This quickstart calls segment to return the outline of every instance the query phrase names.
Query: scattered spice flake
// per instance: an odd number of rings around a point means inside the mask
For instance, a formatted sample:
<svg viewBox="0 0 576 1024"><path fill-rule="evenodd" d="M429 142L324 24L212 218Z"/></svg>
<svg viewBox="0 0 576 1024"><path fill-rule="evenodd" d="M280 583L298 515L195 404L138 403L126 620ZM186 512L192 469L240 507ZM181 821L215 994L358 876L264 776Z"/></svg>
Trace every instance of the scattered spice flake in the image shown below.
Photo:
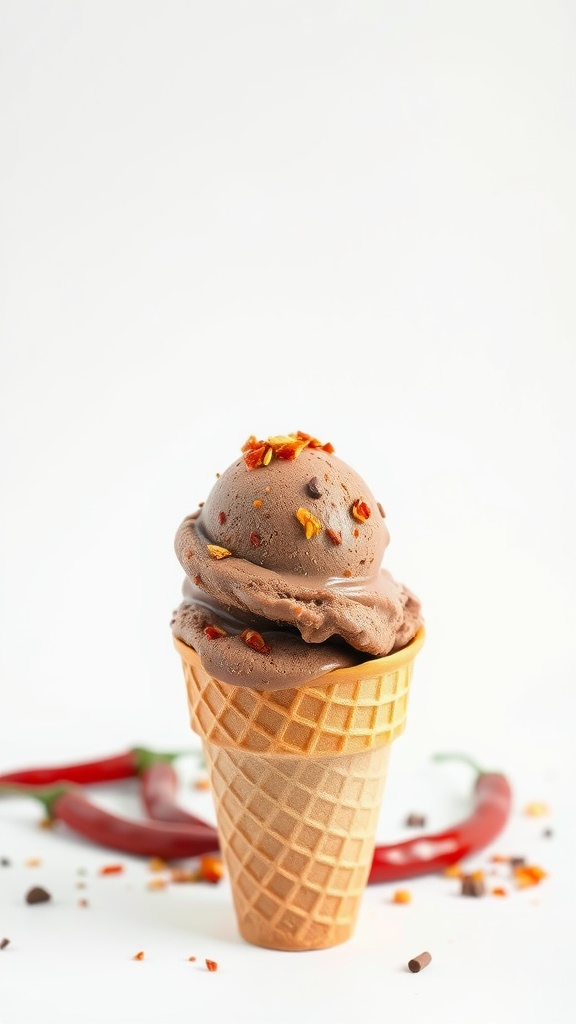
<svg viewBox="0 0 576 1024"><path fill-rule="evenodd" d="M185 884L199 881L199 874L197 870L178 868L173 868L170 874L170 880L176 884Z"/></svg>
<svg viewBox="0 0 576 1024"><path fill-rule="evenodd" d="M512 868L514 869L518 867L526 865L526 858L522 856L514 856L509 858L509 862Z"/></svg>
<svg viewBox="0 0 576 1024"><path fill-rule="evenodd" d="M210 789L210 781L208 776L197 779L194 783L194 789L205 791Z"/></svg>
<svg viewBox="0 0 576 1024"><path fill-rule="evenodd" d="M306 540L308 540L320 533L322 529L322 525L318 519L310 512L306 508L300 507L295 514L296 517L303 527L305 531Z"/></svg>
<svg viewBox="0 0 576 1024"><path fill-rule="evenodd" d="M138 953L134 955L133 959L139 961L143 960L144 958L144 951L139 951Z"/></svg>
<svg viewBox="0 0 576 1024"><path fill-rule="evenodd" d="M195 962L197 959L197 957L195 956L190 956L189 958L188 956L188 961L191 962Z"/></svg>
<svg viewBox="0 0 576 1024"><path fill-rule="evenodd" d="M196 574L194 577L194 584L199 587L202 587L202 580L200 575Z"/></svg>
<svg viewBox="0 0 576 1024"><path fill-rule="evenodd" d="M226 514L224 511L220 511L218 516L219 522L222 526L226 521Z"/></svg>
<svg viewBox="0 0 576 1024"><path fill-rule="evenodd" d="M261 499L255 499L253 502L253 507L258 508L262 507L263 503Z"/></svg>
<svg viewBox="0 0 576 1024"><path fill-rule="evenodd" d="M251 448L244 452L244 460L246 465L249 470L255 469L264 464L265 457L270 449L269 450L265 444L259 444L257 447Z"/></svg>
<svg viewBox="0 0 576 1024"><path fill-rule="evenodd" d="M251 532L249 537L250 543L253 547L259 547L261 543L261 538L256 532Z"/></svg>
<svg viewBox="0 0 576 1024"><path fill-rule="evenodd" d="M148 866L149 871L154 872L154 873L164 871L167 867L166 863L162 858L154 857L149 861Z"/></svg>
<svg viewBox="0 0 576 1024"><path fill-rule="evenodd" d="M124 869L124 865L119 863L115 863L106 865L100 868L99 873L101 876L105 876L123 873Z"/></svg>
<svg viewBox="0 0 576 1024"><path fill-rule="evenodd" d="M226 557L231 556L232 552L225 548L218 545L212 544L207 544L207 549L211 557L218 560Z"/></svg>
<svg viewBox="0 0 576 1024"><path fill-rule="evenodd" d="M0 858L0 866L5 867L7 867L11 866L11 862L10 862L9 858L3 856L3 857Z"/></svg>
<svg viewBox="0 0 576 1024"><path fill-rule="evenodd" d="M150 890L159 890L163 889L167 887L168 882L166 878L157 876L149 880L146 887Z"/></svg>
<svg viewBox="0 0 576 1024"><path fill-rule="evenodd" d="M88 908L89 904L88 900L86 898L82 898L78 900L78 906L84 908Z"/></svg>
<svg viewBox="0 0 576 1024"><path fill-rule="evenodd" d="M495 854L490 857L490 861L493 863L509 863L510 857L498 854Z"/></svg>
<svg viewBox="0 0 576 1024"><path fill-rule="evenodd" d="M547 876L545 871L540 867L536 865L521 865L513 869L516 883L519 888L525 888L537 885Z"/></svg>
<svg viewBox="0 0 576 1024"><path fill-rule="evenodd" d="M397 904L405 904L410 903L412 898L411 893L407 890L400 890L395 891L393 895L392 901Z"/></svg>
<svg viewBox="0 0 576 1024"><path fill-rule="evenodd" d="M419 813L412 813L407 816L405 823L406 827L424 827L426 823L425 816Z"/></svg>
<svg viewBox="0 0 576 1024"><path fill-rule="evenodd" d="M214 972L218 970L218 963L212 960L206 959L205 961L207 969L210 972Z"/></svg>
<svg viewBox="0 0 576 1024"><path fill-rule="evenodd" d="M5 937L0 940L0 950L4 950L9 945L10 941L8 938Z"/></svg>
<svg viewBox="0 0 576 1024"><path fill-rule="evenodd" d="M215 884L219 882L224 877L224 867L221 858L211 855L203 855L200 860L199 873L201 880Z"/></svg>
<svg viewBox="0 0 576 1024"><path fill-rule="evenodd" d="M41 865L41 859L37 857L31 857L26 859L24 863L26 867L36 867Z"/></svg>
<svg viewBox="0 0 576 1024"><path fill-rule="evenodd" d="M345 578L349 578L352 576L352 572L349 568L344 571L343 575Z"/></svg>
<svg viewBox="0 0 576 1024"><path fill-rule="evenodd" d="M48 902L51 898L51 894L44 888L38 886L30 889L27 893L25 899L28 904L34 904Z"/></svg>
<svg viewBox="0 0 576 1024"><path fill-rule="evenodd" d="M78 882L77 882L75 887L80 890L83 890L87 888L86 882L80 881Z"/></svg>
<svg viewBox="0 0 576 1024"><path fill-rule="evenodd" d="M39 827L43 829L50 829L54 826L54 821L50 817L46 817L41 819L39 823Z"/></svg>
<svg viewBox="0 0 576 1024"><path fill-rule="evenodd" d="M266 655L270 653L271 649L265 642L263 637L257 632L253 630L247 629L240 634L240 639L247 645L259 653Z"/></svg>
<svg viewBox="0 0 576 1024"><path fill-rule="evenodd" d="M327 535L334 545L338 545L342 544L342 538L341 533L327 527L326 531Z"/></svg>
<svg viewBox="0 0 576 1024"><path fill-rule="evenodd" d="M525 806L524 811L525 815L536 817L545 816L550 813L548 805L541 801L532 801Z"/></svg>
<svg viewBox="0 0 576 1024"><path fill-rule="evenodd" d="M351 509L353 517L360 522L366 522L371 515L370 507L363 501L361 499L357 499L353 504Z"/></svg>
<svg viewBox="0 0 576 1024"><path fill-rule="evenodd" d="M228 635L225 630L222 629L213 625L209 625L204 628L203 632L209 640L212 640L223 637Z"/></svg>
<svg viewBox="0 0 576 1024"><path fill-rule="evenodd" d="M493 896L500 897L505 897L509 894L506 889L502 887L496 887L491 890Z"/></svg>
<svg viewBox="0 0 576 1024"><path fill-rule="evenodd" d="M552 838L554 834L553 830L551 828L547 828L543 830L542 835L545 838Z"/></svg>
<svg viewBox="0 0 576 1024"><path fill-rule="evenodd" d="M461 866L458 864L448 865L444 871L444 876L452 878L460 878L463 874Z"/></svg>

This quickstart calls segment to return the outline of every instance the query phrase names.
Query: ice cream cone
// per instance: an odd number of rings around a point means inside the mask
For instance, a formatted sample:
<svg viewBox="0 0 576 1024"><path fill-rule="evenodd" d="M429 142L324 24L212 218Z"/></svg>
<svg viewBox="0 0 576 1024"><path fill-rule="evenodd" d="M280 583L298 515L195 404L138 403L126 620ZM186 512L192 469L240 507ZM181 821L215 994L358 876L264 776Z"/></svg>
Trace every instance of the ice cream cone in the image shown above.
<svg viewBox="0 0 576 1024"><path fill-rule="evenodd" d="M188 695L192 728L200 735L210 776L222 849L230 879L239 929L244 938L253 944L281 950L325 949L351 938L371 864L391 742L404 728L413 661L425 638L421 628L410 644L396 653L349 668L340 669L298 688L262 692L245 686L228 686L207 675L194 649L175 638L174 642L182 660Z"/></svg>

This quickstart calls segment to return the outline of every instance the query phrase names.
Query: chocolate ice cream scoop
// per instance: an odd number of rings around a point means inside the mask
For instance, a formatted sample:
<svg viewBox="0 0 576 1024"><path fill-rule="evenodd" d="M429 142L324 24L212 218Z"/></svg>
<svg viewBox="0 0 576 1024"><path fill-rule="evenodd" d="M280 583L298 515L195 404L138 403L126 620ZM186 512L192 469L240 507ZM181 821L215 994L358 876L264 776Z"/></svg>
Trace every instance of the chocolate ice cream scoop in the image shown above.
<svg viewBox="0 0 576 1024"><path fill-rule="evenodd" d="M220 681L260 688L292 686L345 665L355 664L369 656L382 656L410 642L421 622L419 601L380 566L390 538L380 506L362 478L327 447L302 434L259 441L250 438L242 456L219 477L201 510L183 521L177 533L174 547L192 586L187 589L172 626L176 635L198 651L206 669Z"/></svg>

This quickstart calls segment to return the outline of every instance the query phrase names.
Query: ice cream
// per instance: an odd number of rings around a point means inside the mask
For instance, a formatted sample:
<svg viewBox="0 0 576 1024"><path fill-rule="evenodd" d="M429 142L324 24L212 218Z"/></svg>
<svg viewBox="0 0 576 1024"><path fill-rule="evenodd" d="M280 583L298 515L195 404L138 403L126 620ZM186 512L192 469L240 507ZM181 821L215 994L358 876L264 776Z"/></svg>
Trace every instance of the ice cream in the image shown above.
<svg viewBox="0 0 576 1024"><path fill-rule="evenodd" d="M419 600L381 566L389 538L383 510L361 477L335 455L332 447L300 432L264 440L249 437L240 457L217 480L204 504L179 526L174 546L186 575L181 602L172 619L174 643L182 659L193 729L200 735L210 775L221 844L228 869L240 932L250 943L286 951L324 948L346 941L352 935L371 862L391 742L403 731L413 662L424 636Z"/></svg>
<svg viewBox="0 0 576 1024"><path fill-rule="evenodd" d="M407 587L395 581L381 565L389 538L382 507L357 473L335 455L330 444L324 446L307 435L300 434L259 441L250 437L242 456L220 476L200 511L186 518L176 533L176 552L187 577L183 597L173 623L174 634L197 651L206 670L223 682L265 690L297 685L341 667L357 664L370 656L383 656L408 644L421 624L420 603Z"/></svg>

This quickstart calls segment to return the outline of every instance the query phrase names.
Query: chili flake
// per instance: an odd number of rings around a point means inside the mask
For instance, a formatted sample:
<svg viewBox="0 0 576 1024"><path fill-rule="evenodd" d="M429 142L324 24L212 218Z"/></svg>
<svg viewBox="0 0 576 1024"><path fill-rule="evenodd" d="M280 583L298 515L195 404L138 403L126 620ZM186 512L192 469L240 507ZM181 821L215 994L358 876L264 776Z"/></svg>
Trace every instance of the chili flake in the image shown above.
<svg viewBox="0 0 576 1024"><path fill-rule="evenodd" d="M100 869L99 874L105 876L103 875L121 874L124 870L124 866L121 864L108 864L110 865L105 865Z"/></svg>
<svg viewBox="0 0 576 1024"><path fill-rule="evenodd" d="M527 804L524 810L525 814L535 817L541 816L545 816L549 814L549 808L546 803L539 801L534 801Z"/></svg>
<svg viewBox="0 0 576 1024"><path fill-rule="evenodd" d="M253 503L253 507L258 508L260 508L263 504L262 500L260 499L255 499Z"/></svg>
<svg viewBox="0 0 576 1024"><path fill-rule="evenodd" d="M320 533L322 529L322 525L318 519L310 512L304 508L299 508L295 514L298 520L304 528L307 541Z"/></svg>
<svg viewBox="0 0 576 1024"><path fill-rule="evenodd" d="M226 557L231 556L232 552L225 548L218 545L212 544L207 544L207 549L211 557L215 559L221 559Z"/></svg>
<svg viewBox="0 0 576 1024"><path fill-rule="evenodd" d="M519 888L525 888L539 884L546 876L546 872L541 868L535 865L520 865L515 867L513 873L517 884Z"/></svg>
<svg viewBox="0 0 576 1024"><path fill-rule="evenodd" d="M135 954L133 959L136 960L140 961L144 959L144 951L140 951L136 954Z"/></svg>
<svg viewBox="0 0 576 1024"><path fill-rule="evenodd" d="M203 855L200 860L199 875L201 880L212 883L217 883L224 877L224 867L221 859L212 855Z"/></svg>
<svg viewBox="0 0 576 1024"><path fill-rule="evenodd" d="M338 545L342 544L342 538L341 533L327 527L326 531L327 535L334 545Z"/></svg>
<svg viewBox="0 0 576 1024"><path fill-rule="evenodd" d="M219 627L213 625L209 625L204 628L203 633L209 638L207 639L213 640L228 635L224 630Z"/></svg>
<svg viewBox="0 0 576 1024"><path fill-rule="evenodd" d="M407 890L396 890L393 895L393 902L399 904L406 904L411 902L411 893Z"/></svg>
<svg viewBox="0 0 576 1024"><path fill-rule="evenodd" d="M205 961L208 971L213 972L218 970L218 963L214 961L207 959Z"/></svg>
<svg viewBox="0 0 576 1024"><path fill-rule="evenodd" d="M220 511L218 516L219 522L222 526L226 521L226 515L224 511Z"/></svg>
<svg viewBox="0 0 576 1024"><path fill-rule="evenodd" d="M352 514L355 519L360 522L366 522L371 515L370 507L361 499L357 499L352 506Z"/></svg>
<svg viewBox="0 0 576 1024"><path fill-rule="evenodd" d="M257 632L253 630L247 629L240 634L240 638L245 644L261 654L270 654L271 648L265 642L263 637Z"/></svg>
<svg viewBox="0 0 576 1024"><path fill-rule="evenodd" d="M261 543L261 537L255 532L251 532L249 537L250 543L253 547L259 547Z"/></svg>

